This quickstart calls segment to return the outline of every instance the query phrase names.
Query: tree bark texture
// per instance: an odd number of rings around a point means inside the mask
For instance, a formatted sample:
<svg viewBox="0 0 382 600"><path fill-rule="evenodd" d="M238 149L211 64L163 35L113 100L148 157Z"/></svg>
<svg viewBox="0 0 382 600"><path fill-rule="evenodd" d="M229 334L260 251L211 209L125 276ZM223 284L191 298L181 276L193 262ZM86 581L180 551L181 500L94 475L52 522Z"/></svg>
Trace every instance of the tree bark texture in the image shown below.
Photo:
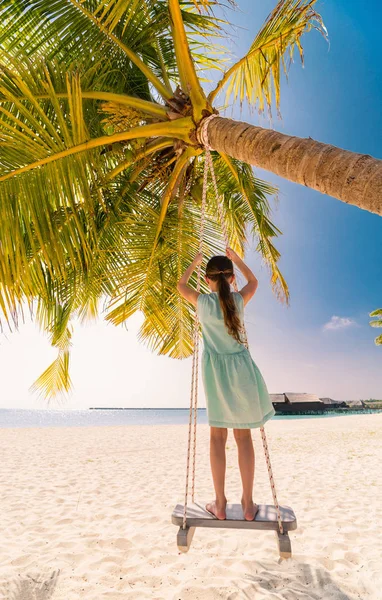
<svg viewBox="0 0 382 600"><path fill-rule="evenodd" d="M210 145L213 149L274 173L293 182L301 184L368 211L382 215L382 161L365 154L358 154L316 141L310 138L301 138L221 117L216 117L209 122L207 132Z"/></svg>

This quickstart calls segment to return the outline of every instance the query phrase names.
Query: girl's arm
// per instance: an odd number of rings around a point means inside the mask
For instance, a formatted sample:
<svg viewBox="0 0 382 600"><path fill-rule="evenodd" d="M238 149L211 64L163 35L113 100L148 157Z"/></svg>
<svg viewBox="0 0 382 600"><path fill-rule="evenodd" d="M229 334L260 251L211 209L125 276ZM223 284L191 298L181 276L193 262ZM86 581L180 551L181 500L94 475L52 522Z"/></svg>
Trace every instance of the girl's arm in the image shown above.
<svg viewBox="0 0 382 600"><path fill-rule="evenodd" d="M247 279L247 283L239 292L242 296L244 300L244 305L246 305L256 292L258 285L258 280L250 269L243 261L231 248L227 248L226 253L227 257L234 263L241 272L246 279Z"/></svg>
<svg viewBox="0 0 382 600"><path fill-rule="evenodd" d="M201 295L189 286L187 284L193 272L199 264L201 264L203 257L202 253L196 254L196 256L190 266L186 270L182 276L179 280L177 285L177 289L182 296L196 307L198 296Z"/></svg>

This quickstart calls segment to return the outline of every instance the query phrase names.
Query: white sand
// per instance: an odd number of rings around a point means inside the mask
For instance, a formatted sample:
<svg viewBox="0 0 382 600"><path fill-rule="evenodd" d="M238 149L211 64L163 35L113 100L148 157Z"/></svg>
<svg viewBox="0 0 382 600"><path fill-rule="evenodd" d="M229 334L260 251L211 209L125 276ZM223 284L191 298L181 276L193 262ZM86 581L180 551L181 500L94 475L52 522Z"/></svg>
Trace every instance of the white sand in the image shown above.
<svg viewBox="0 0 382 600"><path fill-rule="evenodd" d="M9 600L75 600L127 599L200 600L273 599L380 600L382 596L382 535L381 531L382 415L359 415L333 418L291 421L273 421L266 426L280 503L293 506L300 527L291 534L293 559L279 562L274 532L197 529L189 554L179 554L175 545L176 527L171 524L171 511L177 501L182 500L187 426L9 429L0 430L1 535L0 540L0 597ZM201 500L213 497L208 461L208 427L202 424L199 429L197 496ZM240 485L234 441L231 432L228 442L227 494L230 502L240 499ZM256 475L256 501L272 503L259 435L256 431L257 470Z"/></svg>

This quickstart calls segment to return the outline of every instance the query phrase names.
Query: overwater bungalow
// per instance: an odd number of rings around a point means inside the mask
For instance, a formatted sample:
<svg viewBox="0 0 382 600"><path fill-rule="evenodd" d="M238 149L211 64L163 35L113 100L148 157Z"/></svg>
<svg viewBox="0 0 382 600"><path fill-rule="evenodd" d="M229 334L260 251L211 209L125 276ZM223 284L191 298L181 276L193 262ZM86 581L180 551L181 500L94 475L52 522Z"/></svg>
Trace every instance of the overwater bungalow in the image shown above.
<svg viewBox="0 0 382 600"><path fill-rule="evenodd" d="M279 394L270 394L272 402L277 414L289 414L317 412L324 412L326 409L326 405L316 394L302 393L295 393L286 392Z"/></svg>

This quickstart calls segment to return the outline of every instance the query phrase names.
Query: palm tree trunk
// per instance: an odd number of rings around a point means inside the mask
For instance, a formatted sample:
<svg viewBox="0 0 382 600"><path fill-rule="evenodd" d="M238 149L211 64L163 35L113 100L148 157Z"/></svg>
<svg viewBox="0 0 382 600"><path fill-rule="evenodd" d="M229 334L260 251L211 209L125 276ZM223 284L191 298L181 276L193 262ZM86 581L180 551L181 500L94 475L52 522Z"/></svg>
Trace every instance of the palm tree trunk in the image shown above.
<svg viewBox="0 0 382 600"><path fill-rule="evenodd" d="M301 184L348 203L382 216L382 161L365 154L358 154L316 141L310 138L300 138L225 118L217 117L210 120L207 130L208 138L211 147L230 156L274 173L293 182Z"/></svg>

